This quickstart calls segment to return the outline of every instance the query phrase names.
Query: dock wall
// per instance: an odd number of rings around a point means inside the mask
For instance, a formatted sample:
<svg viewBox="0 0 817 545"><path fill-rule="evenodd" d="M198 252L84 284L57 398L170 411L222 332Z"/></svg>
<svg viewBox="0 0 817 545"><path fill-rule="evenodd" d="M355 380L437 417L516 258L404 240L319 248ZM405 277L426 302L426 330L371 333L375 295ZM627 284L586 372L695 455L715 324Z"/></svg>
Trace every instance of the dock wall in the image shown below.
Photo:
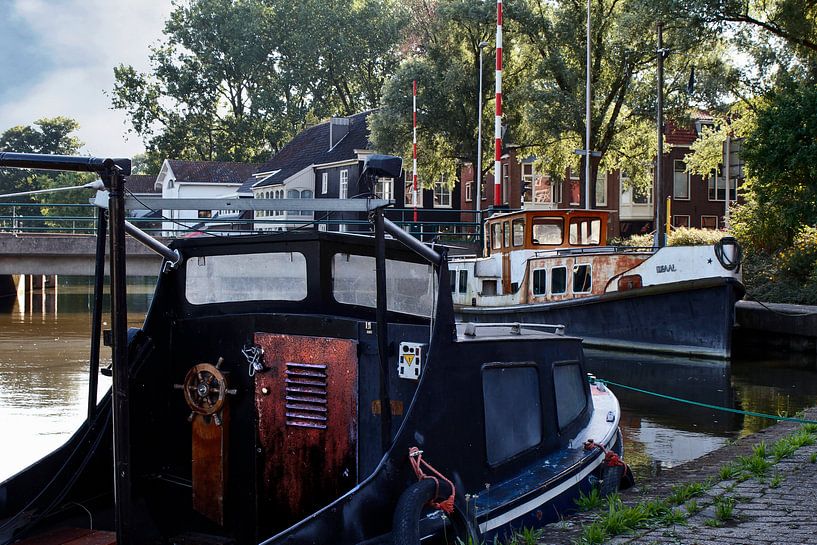
<svg viewBox="0 0 817 545"><path fill-rule="evenodd" d="M762 303L750 301L739 301L736 305L736 326L733 342L743 349L757 348L817 353L817 306L768 303Z"/></svg>

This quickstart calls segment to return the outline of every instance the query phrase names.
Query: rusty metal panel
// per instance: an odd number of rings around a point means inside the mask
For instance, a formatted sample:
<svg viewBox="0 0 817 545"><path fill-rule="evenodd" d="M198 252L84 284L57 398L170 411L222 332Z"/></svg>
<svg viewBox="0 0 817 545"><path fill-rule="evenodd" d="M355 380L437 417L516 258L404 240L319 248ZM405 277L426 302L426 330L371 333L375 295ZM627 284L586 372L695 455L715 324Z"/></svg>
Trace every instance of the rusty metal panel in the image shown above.
<svg viewBox="0 0 817 545"><path fill-rule="evenodd" d="M227 445L230 419L229 410L229 404L223 404L220 417L221 425L217 425L213 418L195 415L192 421L192 496L193 508L197 511L220 525L224 525L224 500L227 477L228 451Z"/></svg>
<svg viewBox="0 0 817 545"><path fill-rule="evenodd" d="M283 527L322 507L353 487L357 480L357 348L356 340L261 333L255 333L255 343L263 348L265 370L255 375L255 399L258 427L258 442L263 466L259 488L259 520L262 524L274 519L274 526Z"/></svg>

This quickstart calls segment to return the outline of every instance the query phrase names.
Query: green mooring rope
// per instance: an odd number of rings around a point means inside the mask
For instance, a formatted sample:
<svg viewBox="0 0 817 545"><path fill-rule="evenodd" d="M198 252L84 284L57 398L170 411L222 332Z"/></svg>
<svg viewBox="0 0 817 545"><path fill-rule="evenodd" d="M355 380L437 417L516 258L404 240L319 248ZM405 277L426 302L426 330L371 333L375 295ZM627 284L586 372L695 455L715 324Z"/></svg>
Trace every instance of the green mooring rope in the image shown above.
<svg viewBox="0 0 817 545"><path fill-rule="evenodd" d="M591 378L591 384L593 381L618 387L649 395L683 403L699 406L706 408L727 412L775 420L799 423L804 424L817 424L817 420L813 420L790 417L779 416L751 411L747 411L719 406L685 399L642 389L618 383L605 379L595 378Z"/></svg>

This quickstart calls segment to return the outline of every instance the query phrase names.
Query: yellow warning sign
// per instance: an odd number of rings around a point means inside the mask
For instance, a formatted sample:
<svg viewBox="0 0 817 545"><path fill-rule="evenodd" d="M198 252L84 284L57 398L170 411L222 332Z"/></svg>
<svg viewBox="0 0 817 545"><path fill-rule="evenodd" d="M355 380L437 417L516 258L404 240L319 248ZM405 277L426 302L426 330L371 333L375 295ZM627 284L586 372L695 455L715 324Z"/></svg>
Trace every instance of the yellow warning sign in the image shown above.
<svg viewBox="0 0 817 545"><path fill-rule="evenodd" d="M406 363L409 366L413 364L413 360L415 356L414 354L404 354L403 356Z"/></svg>

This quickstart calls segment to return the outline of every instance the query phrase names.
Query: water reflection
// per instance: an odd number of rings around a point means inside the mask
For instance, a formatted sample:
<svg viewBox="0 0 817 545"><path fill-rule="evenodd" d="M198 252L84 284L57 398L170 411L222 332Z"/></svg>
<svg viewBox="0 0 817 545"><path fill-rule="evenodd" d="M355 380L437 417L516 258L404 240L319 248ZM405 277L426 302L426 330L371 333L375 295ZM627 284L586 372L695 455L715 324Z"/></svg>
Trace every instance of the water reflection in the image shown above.
<svg viewBox="0 0 817 545"><path fill-rule="evenodd" d="M90 312L92 301L91 279L63 277L44 287L0 299L0 414L5 444L15 446L5 450L0 462L0 480L17 472L63 443L84 419L87 410L88 360L90 349ZM130 282L128 301L130 325L140 325L152 295L151 281L137 279ZM110 385L109 379L101 377L99 389L101 395ZM110 349L102 349L103 364L110 363Z"/></svg>
<svg viewBox="0 0 817 545"><path fill-rule="evenodd" d="M730 363L674 358L666 358L587 351L588 368L599 377L644 390L716 406L776 415L792 415L817 403L817 375L814 358L800 355L742 356ZM722 446L729 440L752 433L773 424L773 420L720 411L614 387L622 408L622 426L627 457L637 475L653 475L667 468L695 459Z"/></svg>
<svg viewBox="0 0 817 545"><path fill-rule="evenodd" d="M20 470L63 443L83 420L86 412L92 279L62 277L56 283L21 297L0 298L0 414L4 443L14 447L5 449L0 460L0 481ZM731 364L587 351L589 369L598 376L630 386L709 404L766 413L791 415L817 403L817 373L813 356L740 357ZM688 405L614 387L622 407L622 429L624 433L627 458L638 475L652 474L706 454L730 440L770 425L772 421ZM154 278L128 282L129 324L139 326L151 300ZM100 394L109 388L110 378L100 376ZM103 363L110 362L110 349L102 348Z"/></svg>

